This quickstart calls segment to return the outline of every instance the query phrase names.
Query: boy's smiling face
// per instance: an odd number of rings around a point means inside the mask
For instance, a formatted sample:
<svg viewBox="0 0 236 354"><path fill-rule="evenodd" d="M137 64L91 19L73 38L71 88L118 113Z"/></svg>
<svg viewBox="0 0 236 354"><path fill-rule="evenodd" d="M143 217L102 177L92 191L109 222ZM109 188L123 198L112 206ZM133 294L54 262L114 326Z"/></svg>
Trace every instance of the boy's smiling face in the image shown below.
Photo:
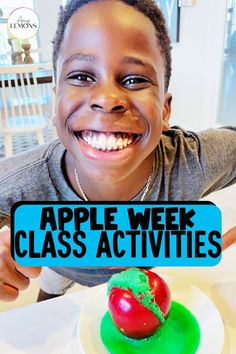
<svg viewBox="0 0 236 354"><path fill-rule="evenodd" d="M164 80L165 70L164 61L157 43L155 28L151 21L141 13L129 6L119 1L102 1L91 3L78 10L70 19L66 28L57 63L57 77L56 94L57 98L55 124L60 139L66 148L70 157L69 161L75 160L79 170L83 169L82 174L89 176L104 177L109 174L116 179L123 178L132 172L140 173L152 165L155 148L158 144L163 130L168 130L171 96L164 92Z"/></svg>

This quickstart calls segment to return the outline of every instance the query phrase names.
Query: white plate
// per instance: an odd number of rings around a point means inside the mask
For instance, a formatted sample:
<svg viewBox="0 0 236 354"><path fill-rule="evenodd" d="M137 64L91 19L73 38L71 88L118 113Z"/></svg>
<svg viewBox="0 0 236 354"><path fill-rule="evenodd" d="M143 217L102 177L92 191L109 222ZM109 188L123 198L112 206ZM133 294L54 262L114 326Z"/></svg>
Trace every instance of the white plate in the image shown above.
<svg viewBox="0 0 236 354"><path fill-rule="evenodd" d="M221 354L224 342L224 326L220 315L214 303L199 289L186 283L180 278L163 275L160 276L166 280L170 288L172 299L183 305L193 313L199 323L201 334L201 339L197 354ZM105 284L104 287L100 288L97 293L90 297L82 309L79 319L78 326L73 336L73 353L94 354L106 354L108 353L100 338L100 323L101 319L107 310L107 297L106 293L107 287Z"/></svg>

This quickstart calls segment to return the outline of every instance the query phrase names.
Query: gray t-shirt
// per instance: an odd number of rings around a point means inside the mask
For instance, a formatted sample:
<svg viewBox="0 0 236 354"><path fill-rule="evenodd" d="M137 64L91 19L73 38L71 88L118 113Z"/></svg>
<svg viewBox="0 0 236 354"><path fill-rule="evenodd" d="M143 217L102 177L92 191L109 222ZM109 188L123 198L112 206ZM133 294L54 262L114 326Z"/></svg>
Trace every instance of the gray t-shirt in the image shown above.
<svg viewBox="0 0 236 354"><path fill-rule="evenodd" d="M150 188L145 198L148 201L185 201L198 200L209 193L230 185L236 182L236 128L230 127L215 129L211 129L197 133L187 132L177 127L173 128L162 136L161 140L156 149L156 163ZM0 210L6 213L10 213L11 207L16 201L81 201L80 197L75 193L68 183L64 173L64 164L65 148L58 140L49 144L38 147L30 151L8 158L0 160ZM55 268L57 272L73 280L83 284L92 285L106 281L115 270L104 268ZM142 191L132 200L139 200L143 191Z"/></svg>

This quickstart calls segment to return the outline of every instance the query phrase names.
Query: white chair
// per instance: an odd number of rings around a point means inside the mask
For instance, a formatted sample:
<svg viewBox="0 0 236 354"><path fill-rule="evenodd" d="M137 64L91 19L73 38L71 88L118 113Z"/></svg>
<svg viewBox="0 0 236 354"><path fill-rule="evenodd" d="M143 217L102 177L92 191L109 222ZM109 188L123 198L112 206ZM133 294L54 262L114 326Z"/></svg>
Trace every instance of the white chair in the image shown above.
<svg viewBox="0 0 236 354"><path fill-rule="evenodd" d="M45 97L50 96L49 101L53 102L52 82L48 91L48 83L47 85L47 95L45 92L45 84L39 84L37 81L37 75L40 70L47 70L48 68L41 65L30 64L24 64L22 65L18 65L4 66L0 67L0 81L1 85L0 92L0 133L3 137L5 150L5 155L9 156L13 154L13 136L18 134L35 133L39 145L44 143L43 129L47 126L48 120L43 109L48 102L45 102Z"/></svg>

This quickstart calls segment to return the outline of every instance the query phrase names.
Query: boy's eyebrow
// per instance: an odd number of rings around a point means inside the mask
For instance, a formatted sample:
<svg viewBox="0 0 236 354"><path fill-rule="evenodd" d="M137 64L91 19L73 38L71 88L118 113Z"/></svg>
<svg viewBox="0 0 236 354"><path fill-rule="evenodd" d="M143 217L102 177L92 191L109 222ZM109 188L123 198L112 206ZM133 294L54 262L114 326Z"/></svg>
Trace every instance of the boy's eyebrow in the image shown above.
<svg viewBox="0 0 236 354"><path fill-rule="evenodd" d="M151 72L156 75L156 71L154 66L147 60L132 56L127 56L123 58L122 63L123 64L133 64L141 66L147 69Z"/></svg>
<svg viewBox="0 0 236 354"><path fill-rule="evenodd" d="M149 69L153 72L155 72L155 70L152 64L149 62L140 58L132 56L126 56L122 59L121 64L132 64L139 65L145 67ZM86 54L76 53L78 54L73 54L63 62L63 66L64 65L73 61L92 62L96 62L97 59L96 56L90 54Z"/></svg>
<svg viewBox="0 0 236 354"><path fill-rule="evenodd" d="M146 67L151 67L149 68L154 69L152 65L147 61L136 57L131 56L127 56L122 60L122 64L133 64L140 65Z"/></svg>
<svg viewBox="0 0 236 354"><path fill-rule="evenodd" d="M74 54L72 55L63 62L63 66L64 65L70 62L75 60L88 62L92 62L96 61L96 57L92 55L87 54L83 54L77 53L79 54Z"/></svg>

